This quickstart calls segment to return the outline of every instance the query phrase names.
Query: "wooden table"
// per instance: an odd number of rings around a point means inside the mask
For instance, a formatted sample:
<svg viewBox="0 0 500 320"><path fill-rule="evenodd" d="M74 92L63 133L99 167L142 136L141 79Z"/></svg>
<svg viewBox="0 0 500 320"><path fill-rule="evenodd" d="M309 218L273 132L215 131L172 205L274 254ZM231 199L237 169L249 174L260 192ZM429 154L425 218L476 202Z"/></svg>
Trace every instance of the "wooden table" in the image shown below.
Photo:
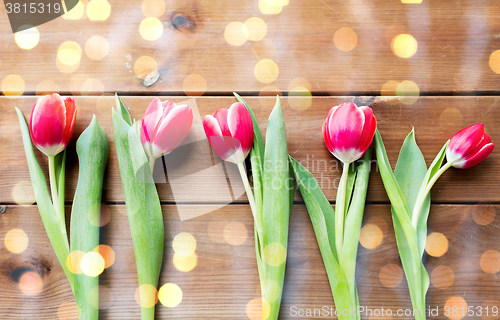
<svg viewBox="0 0 500 320"><path fill-rule="evenodd" d="M119 93L135 119L140 119L153 96L178 102L187 101L197 108L194 130L201 130L200 118L234 102L232 91L241 93L253 109L263 132L277 93L282 95L290 155L298 159L315 175L329 200L334 203L341 166L325 148L320 128L330 108L345 101L373 107L393 168L404 137L413 129L428 165L447 139L461 128L481 121L494 142L500 142L499 109L500 59L500 4L496 1L436 1L379 0L365 1L291 0L274 0L168 1L158 0L128 1L82 0L68 15L37 27L39 42L35 33L14 39L5 10L0 10L0 78L3 95L0 99L0 319L76 319L76 307L71 290L46 235L34 200L14 106L19 107L27 118L37 97L50 92L74 96L78 107L76 130L68 151L66 200L68 219L78 173L75 142L94 114L108 135L111 149L103 191L101 243L112 247L116 260L101 276L101 319L139 319L140 309L135 298L137 275L113 138L111 119L114 91ZM206 171L204 180L170 180L157 184L165 218L165 252L160 284L175 283L182 289L182 302L173 309L157 304L157 319L259 319L251 309L260 295L250 208L237 180L231 179L232 198L227 199L228 180ZM440 309L440 315L428 319L445 319L444 306L472 307L477 313L469 319L500 319L491 315L492 307L500 308L500 248L498 208L500 201L500 156L496 149L484 163L467 170L449 169L433 187L429 229L429 247L423 258L431 279L426 305ZM412 307L397 251L389 204L375 163L370 178L357 267L357 281L361 306L373 309L404 309ZM297 191L291 217L288 259L280 320L299 318L295 311L335 306L307 211ZM173 238L183 231L196 239L196 266L185 273L186 264L174 265ZM29 244L21 253L10 252L3 243L11 229L23 229ZM186 149L195 174L209 168L195 163L209 148L205 139ZM209 181L215 195L207 199L202 196L203 182ZM362 319L409 319L413 317L372 317L363 315ZM38 159L47 175L47 160L37 151ZM204 215L182 221L181 217L196 216L203 211ZM304 320L325 318L304 315Z"/></svg>

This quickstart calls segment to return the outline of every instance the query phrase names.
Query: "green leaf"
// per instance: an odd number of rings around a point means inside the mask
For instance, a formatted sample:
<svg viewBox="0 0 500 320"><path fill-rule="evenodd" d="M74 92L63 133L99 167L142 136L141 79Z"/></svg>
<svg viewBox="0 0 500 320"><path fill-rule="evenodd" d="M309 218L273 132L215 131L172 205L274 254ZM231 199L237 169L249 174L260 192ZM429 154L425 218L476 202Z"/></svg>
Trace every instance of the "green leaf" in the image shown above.
<svg viewBox="0 0 500 320"><path fill-rule="evenodd" d="M261 241L263 250L262 259L265 264L265 284L267 284L270 280L278 286L267 285L262 297L270 303L270 314L268 319L277 319L279 313L286 262L289 222L290 213L292 208L290 198L291 193L289 189L291 184L290 179L286 131L281 105L279 97L268 121L262 177L263 196L262 223L263 232ZM275 291L277 287L281 290L279 294Z"/></svg>
<svg viewBox="0 0 500 320"><path fill-rule="evenodd" d="M334 229L335 231L335 225L334 210L324 195L316 181L310 172L296 160L289 156L289 160L299 189L304 201L311 220L318 244L326 269L336 308L342 310L348 310L353 307L352 302L355 297L351 297L348 283L342 271L338 261L336 250Z"/></svg>
<svg viewBox="0 0 500 320"><path fill-rule="evenodd" d="M78 250L82 251L86 253L92 251L99 246L99 229L102 191L104 174L107 161L109 154L109 146L106 134L99 125L94 114L91 123L81 135L77 141L76 148L79 160L79 171L78 182L72 209L70 229L71 241L71 251ZM98 308L95 307L95 301L98 301L98 294L99 278L88 276L82 273L75 275L75 293L76 301L79 311L80 319L98 319Z"/></svg>
<svg viewBox="0 0 500 320"><path fill-rule="evenodd" d="M116 107L117 111L123 120L130 126L132 126L132 122L130 114L127 108L117 94L116 92L115 94L115 99Z"/></svg>
<svg viewBox="0 0 500 320"><path fill-rule="evenodd" d="M22 138L31 179L39 212L44 226L49 239L59 261L74 292L74 277L67 267L66 262L69 252L69 245L65 229L61 231L61 225L57 216L48 191L46 179L35 156L31 141L29 130L25 119L21 111L16 106L16 110L21 128Z"/></svg>
<svg viewBox="0 0 500 320"><path fill-rule="evenodd" d="M412 130L405 139L400 151L394 174L402 193L402 195L408 207L409 214L413 211L413 210L417 196L427 171L427 168L424 157L417 144L415 138L414 130ZM430 209L427 205L427 211Z"/></svg>
<svg viewBox="0 0 500 320"><path fill-rule="evenodd" d="M383 183L391 203L391 208L397 243L408 284L411 298L414 309L422 309L425 316L425 290L422 289L426 283L427 274L423 265L419 251L416 231L411 222L411 215L397 180L391 168L382 139L378 130L376 130L375 137L375 145L378 164Z"/></svg>
<svg viewBox="0 0 500 320"><path fill-rule="evenodd" d="M154 184L137 177L152 177L147 161L146 155L141 144L139 137L133 128L113 108L113 125L116 149L122 184L123 188L134 249L139 285L148 284L157 288L163 258L164 230L163 218L158 194ZM149 308L141 308L142 319L151 319L154 315L154 307ZM137 167L143 171L137 172Z"/></svg>

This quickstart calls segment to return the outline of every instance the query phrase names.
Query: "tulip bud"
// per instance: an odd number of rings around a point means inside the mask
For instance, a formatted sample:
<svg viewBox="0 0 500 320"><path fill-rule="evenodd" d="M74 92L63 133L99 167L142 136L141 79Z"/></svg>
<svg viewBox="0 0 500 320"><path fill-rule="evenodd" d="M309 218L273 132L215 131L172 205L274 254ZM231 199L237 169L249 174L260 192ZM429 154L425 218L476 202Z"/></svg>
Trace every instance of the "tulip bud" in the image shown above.
<svg viewBox="0 0 500 320"><path fill-rule="evenodd" d="M145 151L149 157L155 159L163 155L168 154L177 148L189 133L193 122L193 113L191 109L188 105L178 105L170 101L161 102L158 98L154 98L148 107L143 118L141 126L141 141Z"/></svg>
<svg viewBox="0 0 500 320"><path fill-rule="evenodd" d="M484 133L484 125L481 123L477 123L461 130L452 137L446 151L446 157L448 162L450 162L453 167L464 169L469 168L478 164L484 160L494 150L494 144L490 142L492 141L488 134Z"/></svg>
<svg viewBox="0 0 500 320"><path fill-rule="evenodd" d="M62 98L58 93L44 96L36 101L32 110L30 122L30 133L32 141L38 149L48 156L52 156L56 155L65 149L69 143L74 131L76 116L76 106L74 100L70 97Z"/></svg>
<svg viewBox="0 0 500 320"><path fill-rule="evenodd" d="M346 163L352 162L363 156L373 140L376 128L376 120L371 108L365 106L357 107L354 103L348 102L332 108L329 113L323 125L323 135L325 143L330 152L338 159Z"/></svg>
<svg viewBox="0 0 500 320"><path fill-rule="evenodd" d="M253 145L254 133L251 115L243 103L238 102L231 105L229 109L222 108L218 110L212 115L206 115L203 120L203 124L206 134L213 149L221 159L235 163L243 162L249 153Z"/></svg>

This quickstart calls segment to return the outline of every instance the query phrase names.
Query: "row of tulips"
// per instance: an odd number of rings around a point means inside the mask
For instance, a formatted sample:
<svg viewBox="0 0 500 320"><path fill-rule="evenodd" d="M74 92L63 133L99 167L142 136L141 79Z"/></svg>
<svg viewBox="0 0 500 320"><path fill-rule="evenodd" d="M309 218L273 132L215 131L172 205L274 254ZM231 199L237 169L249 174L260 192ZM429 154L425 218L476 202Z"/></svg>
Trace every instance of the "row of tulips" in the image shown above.
<svg viewBox="0 0 500 320"><path fill-rule="evenodd" d="M295 180L308 210L328 276L339 319L361 319L357 309L359 302L355 279L357 249L367 190L373 141L381 176L392 206L392 214L398 247L414 307L416 319L425 319L425 297L429 284L429 278L422 261L427 231L427 220L430 208L430 190L439 177L450 167L469 168L483 161L495 148L482 124L476 124L459 131L445 144L428 169L412 130L404 141L395 170L391 169L372 108L358 107L350 102L331 108L322 128L326 148L344 165L334 210L310 172L288 154L284 119L279 97L268 121L265 144L254 114L249 106L239 95L235 94L238 102L204 117L203 124L209 142L219 158L238 165L253 215L257 265L261 284L263 319L278 319L286 264L289 218L293 202ZM98 221L103 177L109 150L106 136L94 118L76 143L80 164L79 179L72 210L69 243L66 231L64 207L64 179L66 148L74 131L77 109L73 99L54 94L43 97L34 104L28 128L21 112L17 109L30 173L40 213L48 236L73 290L81 319L98 319L97 309L90 302L90 295L98 285L98 277L72 273L67 264L73 251L89 252L99 245ZM124 103L116 95L116 107L113 111L114 137L135 255L141 301L153 300L158 284L163 256L164 232L163 215L152 174L156 159L175 150L189 133L193 122L193 113L189 106L153 99L140 122L133 121ZM44 176L33 152L31 142L48 157L51 197ZM141 319L154 319L154 306L141 306ZM243 163L250 153L253 189Z"/></svg>

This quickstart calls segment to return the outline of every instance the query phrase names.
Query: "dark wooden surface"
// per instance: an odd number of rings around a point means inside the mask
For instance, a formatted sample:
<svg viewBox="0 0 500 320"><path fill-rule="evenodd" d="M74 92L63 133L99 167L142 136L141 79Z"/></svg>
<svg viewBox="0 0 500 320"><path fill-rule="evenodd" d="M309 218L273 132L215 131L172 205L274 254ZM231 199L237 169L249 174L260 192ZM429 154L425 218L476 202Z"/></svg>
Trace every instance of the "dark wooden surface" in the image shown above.
<svg viewBox="0 0 500 320"><path fill-rule="evenodd" d="M334 204L341 165L325 148L320 128L330 108L347 100L373 108L393 169L404 137L415 127L417 141L429 165L445 141L462 128L481 121L496 144L500 139L499 75L500 69L500 5L497 0L424 1L410 4L399 0L376 0L368 1L292 0L277 14L263 14L257 1L169 1L157 0L109 1L111 12L102 22L90 19L106 10L92 10L87 0L81 1L82 15L76 20L57 19L37 27L40 41L32 49L24 50L17 44L4 9L0 10L0 93L0 132L0 319L75 319L76 309L72 293L43 228L33 197L15 107L28 118L34 102L40 95L51 92L75 96L78 110L75 134L68 148L66 200L68 220L77 178L76 140L95 114L108 136L111 148L103 193L103 215L110 218L101 231L101 243L112 247L117 259L101 276L101 319L139 319L140 308L135 299L137 275L113 140L111 113L114 92L119 92L134 118L140 120L153 96L178 102L187 101L197 112L190 142L167 157L168 179L157 165L155 176L165 219L165 252L160 284L177 283L183 292L182 302L173 309L157 304L157 319L260 319L246 314L247 306L260 296L253 241L251 213L238 176L225 164L227 177L216 172L224 165L211 153L200 123L202 117L234 102L233 91L243 94L255 113L263 133L277 93L282 95L290 154L303 163L318 180L328 199ZM424 263L432 278L426 305L439 309L439 315L427 319L445 319L444 306L460 306L461 299L477 311L466 319L500 319L491 315L491 307L500 308L499 279L500 264L499 221L500 156L496 150L482 164L467 170L449 169L432 189L428 252L441 257L424 253ZM411 306L397 251L388 200L374 162L372 168L358 256L357 281L361 305L373 309L405 309ZM289 247L284 294L280 319L295 319L293 311L335 306L307 212L297 191L291 219ZM173 264L172 239L181 232L188 232L197 240L197 265L191 272L180 272ZM260 41L247 40L238 47L230 43L241 40L241 35L223 36L230 22L244 22L253 17L261 18L268 31ZM12 229L22 229L28 240L27 248L19 254L8 251L5 240ZM139 24L150 16L158 17L161 36L153 42L142 38ZM417 45L415 55L403 59L396 54L410 50L411 41L398 47L394 39L400 34L413 36ZM261 59L278 66L280 72L254 72ZM60 46L69 40L77 43L76 50L60 52ZM412 317L378 317L363 315L362 319L408 319ZM47 159L36 151L40 163L47 176ZM478 316L477 307L490 310L489 316ZM109 51L102 59L94 60L107 46ZM266 74L276 81L262 81ZM303 319L324 319L304 315Z"/></svg>

